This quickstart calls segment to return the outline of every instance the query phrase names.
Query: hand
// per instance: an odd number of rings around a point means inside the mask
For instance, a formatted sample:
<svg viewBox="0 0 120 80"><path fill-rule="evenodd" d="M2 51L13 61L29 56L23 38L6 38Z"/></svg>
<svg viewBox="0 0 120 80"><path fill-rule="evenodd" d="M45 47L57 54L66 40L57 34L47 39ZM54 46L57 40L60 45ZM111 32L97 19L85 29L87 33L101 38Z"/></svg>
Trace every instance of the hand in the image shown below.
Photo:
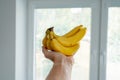
<svg viewBox="0 0 120 80"><path fill-rule="evenodd" d="M42 50L43 52L45 57L51 60L54 64L51 70L46 79L47 80L71 80L71 77L72 65L74 61L73 60L73 56L66 56L61 53L57 52L51 51L48 50L43 47L42 46Z"/></svg>
<svg viewBox="0 0 120 80"><path fill-rule="evenodd" d="M66 56L58 52L50 51L43 47L42 46L42 50L43 52L45 57L49 59L55 64L65 64L72 65L74 63L73 56Z"/></svg>

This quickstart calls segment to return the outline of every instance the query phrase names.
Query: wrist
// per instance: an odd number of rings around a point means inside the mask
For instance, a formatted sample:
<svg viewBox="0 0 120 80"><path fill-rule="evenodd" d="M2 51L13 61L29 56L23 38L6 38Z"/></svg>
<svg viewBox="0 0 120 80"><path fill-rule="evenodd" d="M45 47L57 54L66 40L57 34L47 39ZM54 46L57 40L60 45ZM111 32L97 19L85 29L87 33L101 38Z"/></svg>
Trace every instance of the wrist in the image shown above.
<svg viewBox="0 0 120 80"><path fill-rule="evenodd" d="M56 65L60 66L64 66L65 68L65 66L72 67L73 66L73 62L65 59L62 59L58 61L54 61L54 65L58 66Z"/></svg>
<svg viewBox="0 0 120 80"><path fill-rule="evenodd" d="M56 80L61 80L61 76L62 78L62 80L71 80L71 75L72 69L72 65L69 65L65 63L56 63L53 65L53 69L56 69L58 71L54 71L57 73L55 74L60 76L57 76L55 80L58 79Z"/></svg>
<svg viewBox="0 0 120 80"><path fill-rule="evenodd" d="M64 69L68 69L70 72L72 69L73 64L66 61L62 61L60 62L55 62L53 66L59 67Z"/></svg>

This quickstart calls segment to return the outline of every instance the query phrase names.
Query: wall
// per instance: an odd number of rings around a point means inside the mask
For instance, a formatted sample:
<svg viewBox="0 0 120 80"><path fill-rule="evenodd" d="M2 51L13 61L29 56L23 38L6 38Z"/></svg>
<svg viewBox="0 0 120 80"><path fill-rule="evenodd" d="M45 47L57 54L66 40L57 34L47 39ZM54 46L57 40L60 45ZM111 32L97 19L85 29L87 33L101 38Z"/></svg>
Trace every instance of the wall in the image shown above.
<svg viewBox="0 0 120 80"><path fill-rule="evenodd" d="M27 0L0 0L0 80L26 80L26 63L25 61L26 57L26 3L25 1Z"/></svg>
<svg viewBox="0 0 120 80"><path fill-rule="evenodd" d="M16 0L16 30L15 28L16 32L15 35L16 39L14 40L16 40L15 45L16 48L15 53L16 53L15 60L15 72L16 76L15 74L15 80L26 80L26 21L27 23L26 18L27 14L26 16L27 9L25 8L27 8L27 4L26 0Z"/></svg>
<svg viewBox="0 0 120 80"><path fill-rule="evenodd" d="M14 80L15 76L15 0L0 0L0 80Z"/></svg>

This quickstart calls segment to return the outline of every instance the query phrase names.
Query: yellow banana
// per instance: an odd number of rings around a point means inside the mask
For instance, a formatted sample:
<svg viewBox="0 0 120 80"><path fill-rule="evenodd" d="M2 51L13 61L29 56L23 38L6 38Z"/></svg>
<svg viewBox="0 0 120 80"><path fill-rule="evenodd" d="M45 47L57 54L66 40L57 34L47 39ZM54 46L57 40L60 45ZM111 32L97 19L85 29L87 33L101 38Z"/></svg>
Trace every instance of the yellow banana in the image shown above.
<svg viewBox="0 0 120 80"><path fill-rule="evenodd" d="M86 32L86 28L84 27L82 26L84 25L80 25L76 27L67 33L61 36L55 34L53 30L53 27L49 28L46 30L46 34L44 38L42 44L43 42L43 44L47 49L56 51L57 52L63 53L65 55L70 56L75 54L75 53L79 48L79 42L84 36Z"/></svg>
<svg viewBox="0 0 120 80"><path fill-rule="evenodd" d="M45 37L43 39L42 43L45 48L47 48L47 42L46 44L47 40L47 35L45 35Z"/></svg>
<svg viewBox="0 0 120 80"><path fill-rule="evenodd" d="M77 26L67 33L61 36L64 37L69 37L73 35L77 32L78 32L78 30L82 27L84 26L82 25L78 25L80 26ZM52 28L49 28L46 30L53 31L53 28L55 27L50 27ZM53 32L54 36L56 37L60 37L60 36L56 34Z"/></svg>
<svg viewBox="0 0 120 80"><path fill-rule="evenodd" d="M57 52L63 53L65 55L70 56L75 54L75 53L79 48L79 44L73 45L75 46L66 47L61 44L55 39L51 39L50 45L51 45L52 50L56 51Z"/></svg>
<svg viewBox="0 0 120 80"><path fill-rule="evenodd" d="M46 43L47 45L47 49L50 50L51 50L50 41L50 39L48 39Z"/></svg>
<svg viewBox="0 0 120 80"><path fill-rule="evenodd" d="M54 38L60 43L65 46L72 46L78 44L81 39L82 39L86 32L86 28L85 27L81 27L77 29L75 34L74 31L73 32L74 34L72 34L71 30L70 33L71 31L70 35L71 33L72 35L68 37L61 36L57 36L56 38L56 34L52 31L54 30L50 31L50 37L51 35L53 39Z"/></svg>
<svg viewBox="0 0 120 80"><path fill-rule="evenodd" d="M86 28L84 27L82 28L80 28L78 32L77 32L73 35L67 38L67 42L68 41L74 44L75 43L81 40L85 34L86 32Z"/></svg>
<svg viewBox="0 0 120 80"><path fill-rule="evenodd" d="M69 37L73 35L77 32L78 32L78 30L82 27L84 26L82 25L78 25L80 26L77 26L67 33L62 36L65 37Z"/></svg>
<svg viewBox="0 0 120 80"><path fill-rule="evenodd" d="M50 49L51 49L50 46L50 35L49 37L50 30L48 28L46 31L45 37L43 39L42 43L45 48Z"/></svg>

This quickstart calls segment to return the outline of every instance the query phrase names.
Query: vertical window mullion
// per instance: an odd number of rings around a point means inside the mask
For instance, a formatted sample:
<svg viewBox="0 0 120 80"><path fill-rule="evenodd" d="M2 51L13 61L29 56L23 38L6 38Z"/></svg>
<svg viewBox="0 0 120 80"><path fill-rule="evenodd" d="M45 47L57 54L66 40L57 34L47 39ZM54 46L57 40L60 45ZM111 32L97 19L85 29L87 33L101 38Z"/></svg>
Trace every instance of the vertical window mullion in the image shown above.
<svg viewBox="0 0 120 80"><path fill-rule="evenodd" d="M90 80L99 80L99 52L100 54L99 50L100 44L99 46L100 38L100 33L99 35L100 31L99 29L100 27L100 2L96 2L98 3L94 3L92 9L92 27L91 31L92 29L91 33L92 31L91 36L91 45L92 43L91 48L91 55L90 60L91 58L90 63Z"/></svg>
<svg viewBox="0 0 120 80"><path fill-rule="evenodd" d="M107 28L108 24L107 26L108 20L108 12L107 1L106 0L102 0L101 5L101 16L100 25L101 23L100 28L100 60L99 64L100 62L99 66L100 64L99 69L99 80L106 80L106 53L107 55L106 51L107 47L106 49L107 43Z"/></svg>

